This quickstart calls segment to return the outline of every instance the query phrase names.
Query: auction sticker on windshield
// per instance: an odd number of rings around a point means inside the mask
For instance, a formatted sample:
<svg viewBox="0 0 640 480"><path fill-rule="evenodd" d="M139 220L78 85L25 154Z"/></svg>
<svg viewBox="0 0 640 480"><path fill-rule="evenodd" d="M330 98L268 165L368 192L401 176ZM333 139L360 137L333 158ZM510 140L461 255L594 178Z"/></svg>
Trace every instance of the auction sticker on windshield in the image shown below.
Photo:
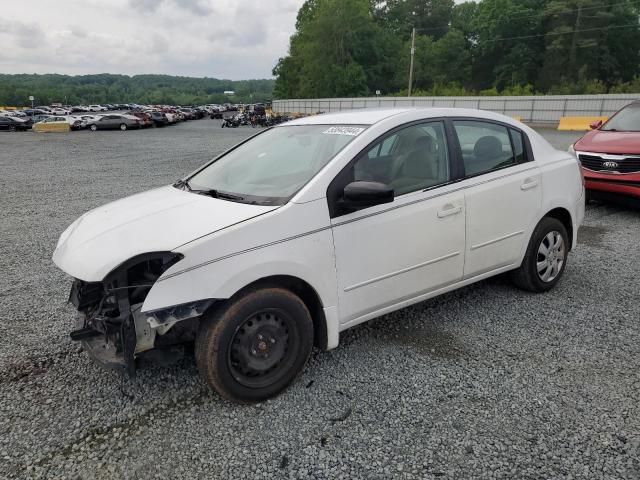
<svg viewBox="0 0 640 480"><path fill-rule="evenodd" d="M356 136L360 134L365 128L359 127L334 126L322 132L324 134L345 135L352 136Z"/></svg>

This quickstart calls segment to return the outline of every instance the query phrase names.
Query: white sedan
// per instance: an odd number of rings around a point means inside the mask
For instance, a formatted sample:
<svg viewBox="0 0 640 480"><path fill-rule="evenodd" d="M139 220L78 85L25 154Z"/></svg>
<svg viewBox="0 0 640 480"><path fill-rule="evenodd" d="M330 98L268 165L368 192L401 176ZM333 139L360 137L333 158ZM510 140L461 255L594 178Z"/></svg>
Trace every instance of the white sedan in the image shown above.
<svg viewBox="0 0 640 480"><path fill-rule="evenodd" d="M74 279L70 299L79 311L79 324L72 334L99 362L135 371L135 358L146 350L195 339L197 366L208 384L226 398L238 401L259 401L279 393L301 372L314 345L325 350L338 346L340 331L384 314L507 271L517 286L537 293L549 290L561 279L584 214L584 190L579 166L574 156L554 149L534 130L501 114L465 109L396 109L356 111L306 117L266 130L217 157L178 182L105 205L83 215L61 235L52 260Z"/></svg>

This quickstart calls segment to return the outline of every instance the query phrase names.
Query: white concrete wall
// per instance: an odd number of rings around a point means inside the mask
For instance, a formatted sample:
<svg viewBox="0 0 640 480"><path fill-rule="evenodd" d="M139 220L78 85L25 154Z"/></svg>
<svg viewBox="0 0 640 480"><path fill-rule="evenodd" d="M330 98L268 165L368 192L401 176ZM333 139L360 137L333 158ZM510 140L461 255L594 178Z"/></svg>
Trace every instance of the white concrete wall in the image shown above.
<svg viewBox="0 0 640 480"><path fill-rule="evenodd" d="M493 97L487 96L465 97L384 97L273 100L273 111L280 113L302 113L306 114L368 108L417 107L451 107L474 108L493 111L514 117L521 117L522 121L530 123L557 123L562 116L609 116L623 106L635 100L640 100L640 93L634 94L574 95L508 96Z"/></svg>

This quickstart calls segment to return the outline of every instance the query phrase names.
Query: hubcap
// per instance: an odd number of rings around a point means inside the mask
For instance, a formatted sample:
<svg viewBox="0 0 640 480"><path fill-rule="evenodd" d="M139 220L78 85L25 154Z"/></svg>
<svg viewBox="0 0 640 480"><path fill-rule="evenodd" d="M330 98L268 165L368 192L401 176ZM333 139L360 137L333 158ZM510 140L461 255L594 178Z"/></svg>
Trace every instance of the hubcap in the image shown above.
<svg viewBox="0 0 640 480"><path fill-rule="evenodd" d="M565 258L565 247L562 235L556 231L550 231L543 239L539 246L537 257L537 271L540 279L545 282L550 282L557 278L561 271Z"/></svg>
<svg viewBox="0 0 640 480"><path fill-rule="evenodd" d="M248 387L257 388L268 385L276 381L284 367L288 364L292 356L292 352L290 348L291 334L296 332L290 332L290 324L288 316L279 311L267 310L255 314L245 320L236 331L230 345L228 357L230 370L237 381Z"/></svg>

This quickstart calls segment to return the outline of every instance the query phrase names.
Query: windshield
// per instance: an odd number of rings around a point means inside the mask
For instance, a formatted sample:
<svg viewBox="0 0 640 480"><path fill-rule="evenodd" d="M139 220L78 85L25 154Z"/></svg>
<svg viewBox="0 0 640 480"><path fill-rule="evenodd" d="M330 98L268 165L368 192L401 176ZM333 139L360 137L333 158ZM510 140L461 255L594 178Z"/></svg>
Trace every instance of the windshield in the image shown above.
<svg viewBox="0 0 640 480"><path fill-rule="evenodd" d="M217 160L188 180L190 189L203 191L212 190L235 195L245 202L272 205L279 205L284 203L304 185L343 148L365 129L360 126L303 125L276 127L256 136Z"/></svg>
<svg viewBox="0 0 640 480"><path fill-rule="evenodd" d="M600 130L607 131L631 131L636 132L640 131L640 103L632 104L622 109L603 126Z"/></svg>

